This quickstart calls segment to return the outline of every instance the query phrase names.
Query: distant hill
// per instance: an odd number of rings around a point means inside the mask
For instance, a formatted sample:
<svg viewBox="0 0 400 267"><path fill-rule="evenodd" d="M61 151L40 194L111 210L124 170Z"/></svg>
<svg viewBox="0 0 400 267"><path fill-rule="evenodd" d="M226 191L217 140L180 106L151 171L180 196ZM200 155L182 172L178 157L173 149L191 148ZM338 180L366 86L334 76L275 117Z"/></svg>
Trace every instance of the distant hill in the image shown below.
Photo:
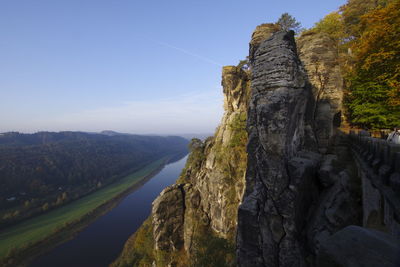
<svg viewBox="0 0 400 267"><path fill-rule="evenodd" d="M175 134L176 136L180 136L190 141L191 140L194 138L198 138L199 139L204 140L208 137L213 136L213 133L186 133L184 134ZM132 135L134 134L124 133L120 133L115 131L109 130L105 130L100 132L100 134L106 135L108 136L127 135ZM160 135L163 136L170 136L168 135ZM149 136L155 136L151 134L150 134Z"/></svg>
<svg viewBox="0 0 400 267"><path fill-rule="evenodd" d="M124 135L130 135L132 134L125 133L121 133L110 130L103 130L105 131L101 131L100 134L111 136Z"/></svg>
<svg viewBox="0 0 400 267"><path fill-rule="evenodd" d="M81 140L92 139L92 140L101 138L102 136L98 134L81 132L64 131L62 132L39 132L32 134L27 134L16 132L8 132L0 134L0 146L14 146L33 145L46 144L63 141L74 141Z"/></svg>

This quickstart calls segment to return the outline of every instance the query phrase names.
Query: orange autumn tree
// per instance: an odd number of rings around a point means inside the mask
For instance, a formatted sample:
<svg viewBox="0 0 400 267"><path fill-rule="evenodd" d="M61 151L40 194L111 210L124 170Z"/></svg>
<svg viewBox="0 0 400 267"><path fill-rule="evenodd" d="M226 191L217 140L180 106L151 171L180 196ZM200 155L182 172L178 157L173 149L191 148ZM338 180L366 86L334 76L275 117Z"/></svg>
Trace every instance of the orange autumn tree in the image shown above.
<svg viewBox="0 0 400 267"><path fill-rule="evenodd" d="M362 16L372 11L385 6L392 0L349 0L346 4L340 7L339 12L342 16L342 18L344 25L344 30L346 33L349 40L357 38L362 34L362 30L360 29Z"/></svg>

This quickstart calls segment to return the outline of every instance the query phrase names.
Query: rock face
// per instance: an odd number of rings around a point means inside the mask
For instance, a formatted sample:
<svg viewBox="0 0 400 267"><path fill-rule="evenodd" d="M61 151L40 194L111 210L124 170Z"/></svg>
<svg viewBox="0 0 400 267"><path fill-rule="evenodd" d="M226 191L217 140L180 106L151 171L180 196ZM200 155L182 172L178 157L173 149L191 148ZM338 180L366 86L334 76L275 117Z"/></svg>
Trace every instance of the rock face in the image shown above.
<svg viewBox="0 0 400 267"><path fill-rule="evenodd" d="M338 230L350 224L357 223L358 216L344 207L357 208L356 200L352 196L352 178L347 169L334 166L346 152L330 150L331 154L321 155L333 143L334 123L341 109L341 93L334 88L340 85L339 79L328 78L322 89L318 87L319 78L309 79L313 68L337 74L332 47L324 46L324 37L318 37L319 41L303 39L300 49L296 47L293 32L278 32L274 24L265 24L257 27L250 45L251 89L249 73L235 66L224 67L222 77L225 114L215 136L204 141L194 140L191 145L191 153L186 167L176 184L166 189L153 203L152 220L155 254L167 255L162 261L174 266L180 266L173 254L186 253L190 262L196 258L195 252L199 250L200 235L214 235L233 242L236 230L238 266L306 266L319 250L321 242ZM297 55L299 51L306 62L306 70ZM247 155L244 150L247 139L245 128L246 118L248 138ZM316 57L320 57L318 62L310 60ZM325 104L329 102L329 110Z"/></svg>
<svg viewBox="0 0 400 267"><path fill-rule="evenodd" d="M114 266L124 266L123 261L135 266L236 266L242 267L369 266L363 259L362 250L373 251L373 243L384 246L383 250L377 249L379 255L370 255L366 258L378 263L380 257L392 267L393 259L389 254L395 247L380 234L369 230L347 227L351 225L362 225L362 189L358 166L348 143L351 139L335 129L340 126L342 114L343 85L335 46L327 36L319 34L310 34L300 37L297 48L293 32L279 31L275 24L264 24L257 27L250 44L250 72L234 66L223 67L222 80L225 113L215 135L203 141L194 138L190 145L190 154L186 166L176 184L165 189L153 203L152 214L145 224L131 240L135 251L125 249L123 255L134 255L118 262ZM355 266L352 257L365 264ZM354 241L365 242L365 246L357 246ZM389 182L397 186L394 175ZM236 244L236 263L233 253Z"/></svg>
<svg viewBox="0 0 400 267"><path fill-rule="evenodd" d="M307 148L313 147L314 139L312 135L310 123L311 116L309 106L312 92L305 72L297 55L294 33L281 31L275 34L260 45L253 56L252 69L252 88L247 127L249 139L248 148L248 165L246 179L246 190L242 204L239 209L239 220L237 241L239 266L304 266L303 249L304 245L299 239L308 207L312 199L313 183L319 160L319 156L310 152L300 152Z"/></svg>
<svg viewBox="0 0 400 267"><path fill-rule="evenodd" d="M245 127L249 93L249 80L248 73L240 68L233 66L223 67L222 80L225 113L214 137L210 137L205 141L193 140L191 144L191 152L186 167L176 184L165 189L153 203L152 218L154 245L155 253L167 255L164 260L170 264L180 265L171 255L177 251L183 251L190 257L197 243L199 233L208 228L207 232L234 243L237 223L237 209L243 193L245 172L247 159L245 149L247 138Z"/></svg>
<svg viewBox="0 0 400 267"><path fill-rule="evenodd" d="M339 127L342 121L343 82L339 62L337 46L327 35L320 33L304 34L298 38L297 42L298 54L307 72L309 81L312 85L312 92L315 100L314 109L315 131L320 151L325 152L334 133L335 127Z"/></svg>
<svg viewBox="0 0 400 267"><path fill-rule="evenodd" d="M249 46L249 55L250 61L253 61L255 52L258 48L261 43L267 39L274 33L280 30L280 27L276 24L270 23L266 23L264 24L258 25L252 35L251 40Z"/></svg>
<svg viewBox="0 0 400 267"><path fill-rule="evenodd" d="M183 218L185 211L185 197L182 185L173 185L163 190L159 197L153 202L152 213L153 215L152 219L155 244L155 249L160 250L179 250L183 244L183 233L184 223Z"/></svg>

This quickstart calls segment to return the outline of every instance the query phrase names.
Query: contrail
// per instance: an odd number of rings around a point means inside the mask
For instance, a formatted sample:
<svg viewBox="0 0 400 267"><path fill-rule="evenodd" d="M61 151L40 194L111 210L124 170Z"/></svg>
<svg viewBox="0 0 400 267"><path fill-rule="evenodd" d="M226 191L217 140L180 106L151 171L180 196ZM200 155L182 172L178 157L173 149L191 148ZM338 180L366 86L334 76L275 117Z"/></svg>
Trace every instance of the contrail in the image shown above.
<svg viewBox="0 0 400 267"><path fill-rule="evenodd" d="M201 60L212 64L217 66L222 67L223 65L213 60L208 58L191 52L186 50L169 44L164 42L156 42L160 45L176 50L188 55L195 57Z"/></svg>

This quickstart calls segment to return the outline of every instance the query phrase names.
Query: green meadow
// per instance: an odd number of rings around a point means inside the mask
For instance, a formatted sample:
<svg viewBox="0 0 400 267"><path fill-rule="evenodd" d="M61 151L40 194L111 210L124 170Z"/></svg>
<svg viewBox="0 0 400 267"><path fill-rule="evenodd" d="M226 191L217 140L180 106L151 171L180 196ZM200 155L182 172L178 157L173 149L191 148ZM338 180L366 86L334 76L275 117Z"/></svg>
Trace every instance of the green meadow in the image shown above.
<svg viewBox="0 0 400 267"><path fill-rule="evenodd" d="M44 214L25 221L14 226L6 229L0 232L0 259L6 256L10 250L22 248L36 243L47 238L64 227L68 224L78 221L86 215L100 206L112 200L119 195L145 178L159 167L165 163L165 157L148 165L138 171L127 176L118 181L78 200L72 202L64 206L55 209Z"/></svg>

